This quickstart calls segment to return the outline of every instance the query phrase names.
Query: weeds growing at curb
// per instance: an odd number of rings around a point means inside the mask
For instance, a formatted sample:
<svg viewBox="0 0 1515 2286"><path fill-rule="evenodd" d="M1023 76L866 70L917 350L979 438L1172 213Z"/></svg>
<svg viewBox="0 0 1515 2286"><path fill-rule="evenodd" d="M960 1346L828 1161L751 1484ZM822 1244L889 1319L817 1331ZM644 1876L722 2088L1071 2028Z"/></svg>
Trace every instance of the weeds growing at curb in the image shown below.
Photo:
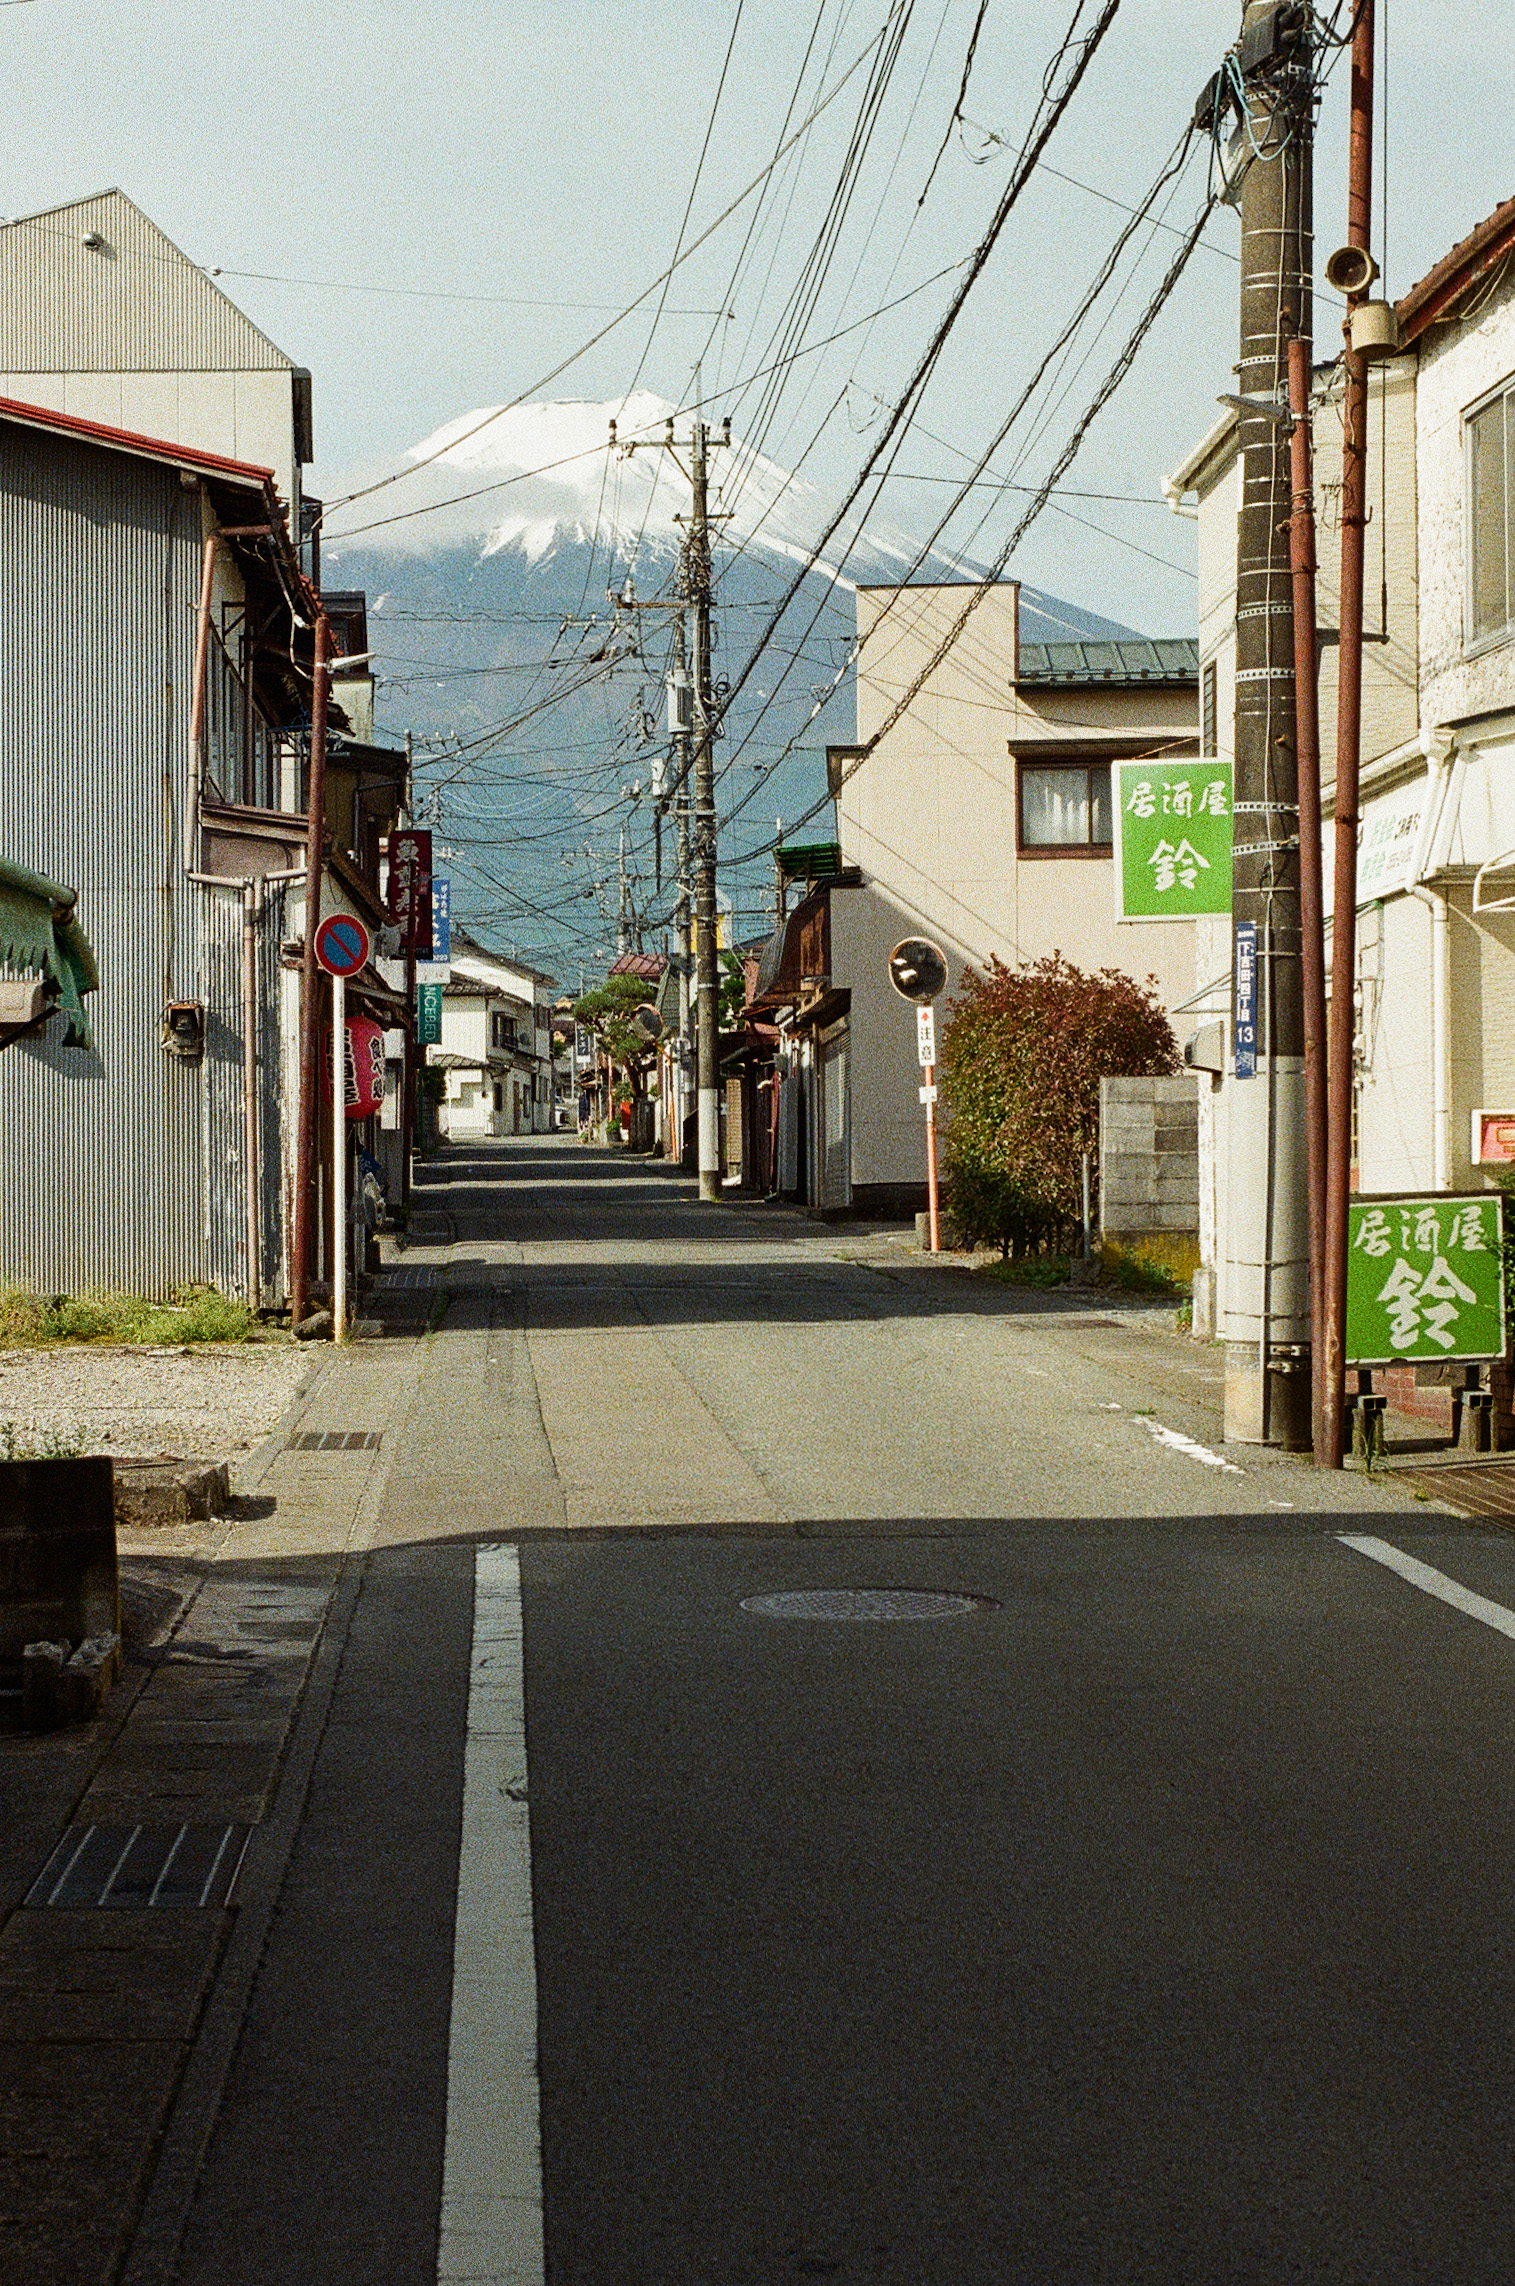
<svg viewBox="0 0 1515 2286"><path fill-rule="evenodd" d="M211 1287L182 1287L165 1303L126 1293L40 1296L17 1288L0 1289L0 1347L36 1348L83 1344L180 1346L197 1343L246 1343L267 1338L265 1329L244 1304L230 1300Z"/></svg>
<svg viewBox="0 0 1515 2286"><path fill-rule="evenodd" d="M0 1422L0 1461L8 1462L29 1460L78 1457L86 1451L86 1441L84 1429L77 1424L72 1431L44 1430L34 1441L21 1434L15 1420Z"/></svg>

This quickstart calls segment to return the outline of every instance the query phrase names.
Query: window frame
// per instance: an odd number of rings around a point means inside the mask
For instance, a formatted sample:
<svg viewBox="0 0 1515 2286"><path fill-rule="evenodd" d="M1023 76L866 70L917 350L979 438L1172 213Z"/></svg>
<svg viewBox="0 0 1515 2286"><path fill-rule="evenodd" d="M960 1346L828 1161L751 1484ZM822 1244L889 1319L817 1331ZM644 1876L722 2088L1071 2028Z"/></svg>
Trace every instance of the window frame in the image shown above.
<svg viewBox="0 0 1515 2286"><path fill-rule="evenodd" d="M1028 842L1025 835L1024 806L1024 778L1026 771L1056 769L1072 771L1082 769L1086 774L1093 769L1103 767L1108 774L1110 803L1114 798L1114 767L1117 755L1107 747L1071 747L1062 750L1015 753L1015 828L1017 860L1030 861L1114 861L1114 838L1102 841L1046 843ZM1088 801L1092 821L1094 805L1092 798Z"/></svg>
<svg viewBox="0 0 1515 2286"><path fill-rule="evenodd" d="M1463 657L1476 658L1515 640L1515 580L1512 576L1512 496L1515 492L1515 470L1512 466L1512 431L1515 427L1515 374L1510 374L1463 409L1461 416L1464 552L1463 575ZM1506 616L1502 626L1482 633L1475 632L1476 596L1475 546L1476 522L1473 477L1474 454L1473 425L1480 415L1501 402L1504 407L1505 588Z"/></svg>

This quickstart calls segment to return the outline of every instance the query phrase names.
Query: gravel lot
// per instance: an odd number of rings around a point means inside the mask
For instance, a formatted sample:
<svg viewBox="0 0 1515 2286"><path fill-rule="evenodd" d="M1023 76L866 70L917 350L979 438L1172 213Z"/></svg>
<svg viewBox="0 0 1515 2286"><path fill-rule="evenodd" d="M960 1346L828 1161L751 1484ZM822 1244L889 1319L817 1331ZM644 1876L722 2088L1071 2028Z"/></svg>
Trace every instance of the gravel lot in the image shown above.
<svg viewBox="0 0 1515 2286"><path fill-rule="evenodd" d="M53 1350L0 1350L0 1434L8 1426L19 1444L34 1447L52 1438L119 1457L235 1458L262 1440L315 1367L310 1355L285 1345L208 1347L195 1350L81 1345Z"/></svg>

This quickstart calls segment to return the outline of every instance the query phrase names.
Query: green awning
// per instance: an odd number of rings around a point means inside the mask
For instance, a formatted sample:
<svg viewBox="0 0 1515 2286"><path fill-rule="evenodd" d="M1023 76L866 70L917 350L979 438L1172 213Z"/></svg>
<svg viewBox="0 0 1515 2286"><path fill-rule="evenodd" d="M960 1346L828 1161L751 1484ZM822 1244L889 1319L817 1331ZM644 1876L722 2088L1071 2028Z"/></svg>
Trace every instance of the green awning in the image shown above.
<svg viewBox="0 0 1515 2286"><path fill-rule="evenodd" d="M77 893L65 885L0 856L0 972L42 978L58 1008L68 1019L63 1045L86 1049L94 1045L90 1027L82 996L99 988L95 957L75 913Z"/></svg>

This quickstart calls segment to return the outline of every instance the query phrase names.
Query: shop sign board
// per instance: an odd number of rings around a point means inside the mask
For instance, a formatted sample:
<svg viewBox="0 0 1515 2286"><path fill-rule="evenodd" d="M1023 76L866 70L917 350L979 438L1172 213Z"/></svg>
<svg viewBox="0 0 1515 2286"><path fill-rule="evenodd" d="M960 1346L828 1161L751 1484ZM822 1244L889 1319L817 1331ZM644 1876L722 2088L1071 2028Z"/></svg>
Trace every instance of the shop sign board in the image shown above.
<svg viewBox="0 0 1515 2286"><path fill-rule="evenodd" d="M1234 935L1233 1012L1234 1075L1238 1081L1256 1077L1257 1031L1257 926L1251 921L1236 922Z"/></svg>
<svg viewBox="0 0 1515 2286"><path fill-rule="evenodd" d="M421 983L417 990L418 1045L424 1046L440 1044L442 1037L442 1019L443 989L441 983Z"/></svg>
<svg viewBox="0 0 1515 2286"><path fill-rule="evenodd" d="M391 832L388 845L388 916L399 928L402 955L413 931L417 953L424 959L431 948L433 929L432 894L432 836L429 829L410 828Z"/></svg>
<svg viewBox="0 0 1515 2286"><path fill-rule="evenodd" d="M1229 915L1232 907L1232 765L1211 757L1181 760L1119 762L1113 767L1117 920L1128 922Z"/></svg>
<svg viewBox="0 0 1515 2286"><path fill-rule="evenodd" d="M1503 1197L1497 1192L1464 1195L1440 1193L1404 1197L1354 1196L1348 1210L1347 1360L1352 1365L1473 1360L1502 1356L1506 1345L1503 1246Z"/></svg>

